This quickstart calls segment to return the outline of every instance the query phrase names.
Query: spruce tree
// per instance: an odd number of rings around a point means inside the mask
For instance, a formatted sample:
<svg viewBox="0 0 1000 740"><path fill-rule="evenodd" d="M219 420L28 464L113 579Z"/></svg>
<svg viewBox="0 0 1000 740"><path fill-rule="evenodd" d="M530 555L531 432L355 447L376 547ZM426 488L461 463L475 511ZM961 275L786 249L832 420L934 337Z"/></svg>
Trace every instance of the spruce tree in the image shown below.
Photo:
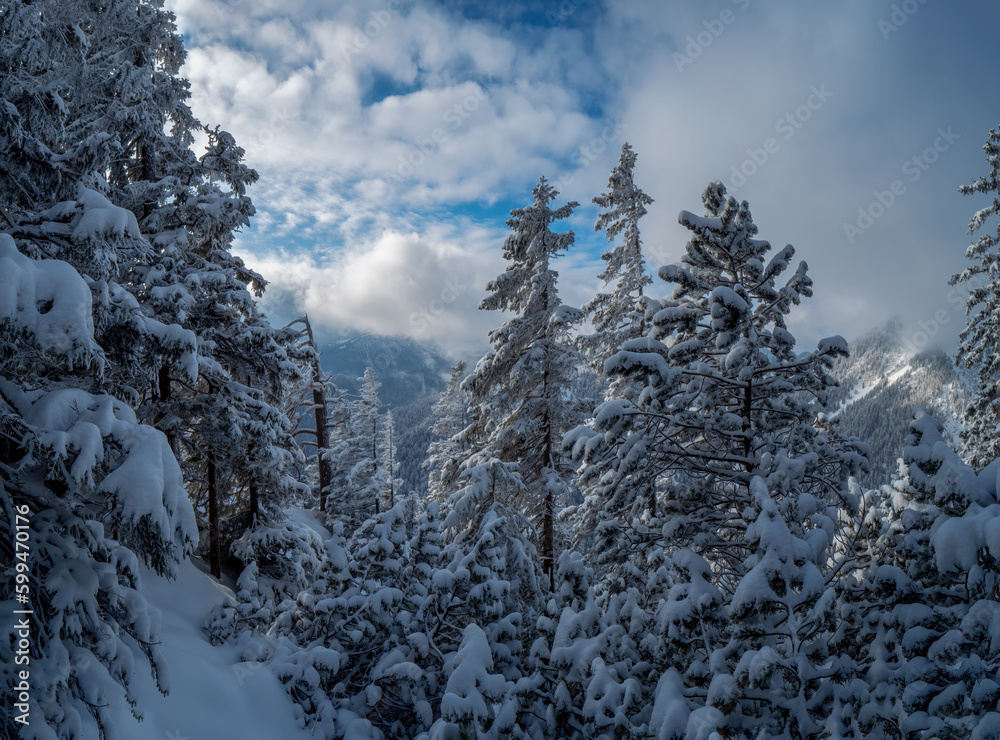
<svg viewBox="0 0 1000 740"><path fill-rule="evenodd" d="M962 272L952 277L951 284L966 283L970 289L965 310L969 316L967 326L962 332L956 358L959 365L976 370L978 384L965 412L965 426L961 432L965 457L974 469L981 470L1000 456L1000 436L997 431L1000 420L1000 354L996 350L996 339L1000 325L1000 292L996 287L995 277L1000 267L1000 220L994 233L983 233L966 250L966 259L973 263ZM970 221L968 233L975 234L985 227L989 219L1000 214L1000 129L991 130L984 146L989 173L958 189L963 195L982 194L993 197L991 203L975 213Z"/></svg>
<svg viewBox="0 0 1000 740"><path fill-rule="evenodd" d="M472 418L464 436L474 454L516 464L523 488L510 491L512 504L531 521L544 572L553 579L557 549L556 515L564 505L572 485L569 466L561 451L561 437L575 419L575 406L563 395L578 357L566 336L566 328L580 313L560 303L551 261L574 243L573 232L553 233L552 224L569 216L578 203L570 203L554 210L549 206L558 194L543 177L533 190L534 204L512 211L507 224L513 231L503 244L503 256L509 263L506 271L488 284L480 309L512 312L513 317L488 335L493 349L481 359L466 384L471 396Z"/></svg>
<svg viewBox="0 0 1000 740"><path fill-rule="evenodd" d="M459 361L451 370L446 389L433 407L434 423L431 429L436 438L429 445L424 466L428 471L428 492L429 498L442 504L446 503L454 487L467 446L460 436L468 424L468 393L461 387L467 374L465 361Z"/></svg>
<svg viewBox="0 0 1000 740"><path fill-rule="evenodd" d="M380 495L387 508L393 508L405 495L402 489L403 480L397 477L398 464L397 459L397 437L395 421L391 410L387 410L383 424L379 448L384 474Z"/></svg>
<svg viewBox="0 0 1000 740"><path fill-rule="evenodd" d="M604 362L617 351L622 342L642 336L645 332L644 313L636 304L643 298L645 288L652 283L652 278L646 273L639 230L639 221L646 213L646 207L654 201L636 186L632 177L637 155L628 142L623 144L619 160L608 180L608 191L594 198L593 202L604 209L595 222L595 230L604 230L608 240L613 246L601 256L607 265L599 277L605 286L614 289L609 293L600 293L582 308L584 314L591 317L594 333L581 339L585 351L599 374L603 374ZM618 235L622 235L622 244L614 244Z"/></svg>
<svg viewBox="0 0 1000 740"><path fill-rule="evenodd" d="M136 657L148 664L161 691L169 691L155 622L149 619L141 588L139 564L144 563L162 575L176 576L178 564L193 548L198 533L177 462L163 433L138 422L132 407L100 389L105 381L106 354L94 336L95 324L109 319L92 300L90 283L68 263L51 259L31 259L22 254L9 234L0 233L0 426L0 530L5 544L0 549L0 599L11 605L18 600L31 630L30 670L33 690L21 709L12 706L20 663L15 661L13 631L0 642L0 679L9 703L4 713L4 734L14 737L23 724L39 735L68 736L79 731L85 714L93 717L103 737L115 731L107 708L118 683L137 718L141 716L133 684ZM130 215L118 208L117 214L127 222Z"/></svg>
<svg viewBox="0 0 1000 740"><path fill-rule="evenodd" d="M604 229L609 242L615 245L601 256L607 266L599 276L612 291L599 294L582 308L584 314L591 317L594 333L580 337L578 341L599 377L605 379L605 363L623 343L644 336L646 327L644 290L653 282L647 273L642 255L639 222L653 200L636 186L633 177L636 155L630 144L625 142L619 160L608 180L608 191L592 200L603 209L595 224L595 230ZM626 512L618 502L605 501L604 490L594 468L580 478L580 485L584 498L582 504L572 508L567 515L574 523L574 539L577 545L589 545L596 554L602 580L620 578L623 570L630 567L630 561L622 561L618 553L620 538L635 538L632 516L655 516L657 495L652 476L632 475L650 481L643 492L628 486L621 487L627 494L630 508L634 496L645 503L645 515L637 509ZM605 399L621 397L634 398L645 384L645 379L629 381L617 375L610 386L604 384ZM614 244L620 235L623 243Z"/></svg>
<svg viewBox="0 0 1000 740"><path fill-rule="evenodd" d="M730 593L745 572L747 520L743 516L753 502L748 483L757 475L764 480L783 515L791 520L798 495L806 493L831 502L846 501L847 477L865 462L866 447L843 436L818 416L833 381L827 371L833 358L846 353L846 343L840 336L823 340L814 352L798 353L784 318L795 305L813 292L804 261L782 287L775 280L787 268L795 250L788 245L765 263L771 244L759 239L748 206L728 196L722 183L712 183L703 193L704 217L683 211L679 221L692 233L682 263L661 268L660 277L675 286L672 296L657 303L646 336L625 342L606 365L609 375L644 385L636 399L610 399L596 408L594 428L579 428L566 439L584 463L583 474L600 482L595 494L605 502L605 512L626 523L651 506L650 494L658 498L653 516L659 523L645 533L676 548L692 545L711 562Z"/></svg>
<svg viewBox="0 0 1000 740"><path fill-rule="evenodd" d="M381 385L371 368L367 368L364 377L357 379L361 382L360 397L355 399L343 398L334 405L330 418L331 436L331 450L329 454L333 478L327 509L329 517L343 522L351 534L368 518L385 511L382 501L387 485L388 469L384 460L381 423L379 411L383 405L377 393Z"/></svg>
<svg viewBox="0 0 1000 740"><path fill-rule="evenodd" d="M382 404L377 393L382 384L376 377L373 369L369 367L361 379L360 398L352 424L356 431L358 441L361 447L361 460L352 470L351 477L361 506L377 515L383 510L382 500L387 472L381 450L381 426L379 417Z"/></svg>
<svg viewBox="0 0 1000 740"><path fill-rule="evenodd" d="M131 654L145 654L164 690L155 625L144 617L137 561L169 576L198 539L181 472L206 480L214 471L198 464L209 458L233 474L229 502L250 521L275 511L273 495L287 483L284 472L296 451L287 424L276 410L284 381L298 370L255 304L247 286L264 283L228 252L234 234L254 212L245 191L257 174L240 163L242 152L226 132L204 129L187 108L188 84L178 75L185 53L171 16L159 2L42 2L9 6L0 15L0 228L5 230L3 250L16 268L3 274L31 278L1 291L20 308L3 319L4 436L2 468L6 515L8 491L25 498L39 528L34 577L39 586L39 694L31 717L39 734L77 734L82 713L91 713L108 734L107 684L118 681L133 701ZM209 150L199 159L191 149L196 133L206 133ZM239 422L223 430L226 418Z"/></svg>
<svg viewBox="0 0 1000 740"><path fill-rule="evenodd" d="M997 728L996 704L1000 690L995 680L1000 664L998 648L986 635L1000 626L997 592L1000 584L1000 545L990 534L1000 530L995 477L981 478L943 441L943 425L918 406L911 422L909 444L902 451L897 478L882 498L882 523L875 543L879 556L865 564L845 590L851 618L845 647L858 663L855 672L868 680L865 692L856 692L851 711L865 737L893 737L904 727L916 738L988 736Z"/></svg>

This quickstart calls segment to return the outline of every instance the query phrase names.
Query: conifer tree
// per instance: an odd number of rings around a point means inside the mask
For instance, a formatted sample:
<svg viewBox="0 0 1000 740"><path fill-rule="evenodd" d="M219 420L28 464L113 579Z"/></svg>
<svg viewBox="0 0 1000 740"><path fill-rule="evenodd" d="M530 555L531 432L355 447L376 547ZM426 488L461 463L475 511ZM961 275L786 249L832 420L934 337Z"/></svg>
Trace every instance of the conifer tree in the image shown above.
<svg viewBox="0 0 1000 740"><path fill-rule="evenodd" d="M329 419L330 405L342 399L331 377L322 370L320 354L308 316L306 315L291 322L286 329L293 332L293 345L299 348L304 362L310 370L308 379L302 386L291 416L298 421L296 434L309 434L313 440L311 444L316 452L317 503L320 511L325 511L327 498L330 494L334 476L331 455L331 425ZM312 412L312 419L303 426L300 414L305 414L304 408ZM296 333L290 327L302 324L302 329Z"/></svg>
<svg viewBox="0 0 1000 740"><path fill-rule="evenodd" d="M397 457L395 421L391 410L387 410L383 421L381 438L379 447L384 473L380 495L388 509L394 507L397 501L402 498L404 494L402 490L403 480L395 476L398 468Z"/></svg>
<svg viewBox="0 0 1000 740"><path fill-rule="evenodd" d="M154 3L43 2L5 7L0 17L0 194L3 314L0 318L0 501L3 542L13 543L19 514L32 524L32 558L25 560L12 550L0 554L4 579L0 598L13 601L16 580L30 572L33 629L31 731L36 736L76 736L89 713L102 734L114 734L107 705L118 683L136 714L135 657L147 661L162 691L170 685L159 653L157 629L141 593L139 562L169 577L198 537L178 465L166 437L138 420L135 411L161 362L187 370L194 368L197 339L193 332L147 309L138 298L134 280L136 267L151 262L155 251L136 216L118 173L137 172L144 155L135 132L143 126L156 133L163 150L188 151L184 85L175 76L184 56L170 16ZM4 694L13 697L13 661L6 638L2 648ZM17 732L8 706L3 713L5 735ZM167 118L179 124L171 134L164 129Z"/></svg>
<svg viewBox="0 0 1000 740"><path fill-rule="evenodd" d="M1000 354L996 350L996 340L1000 323L1000 292L996 287L995 277L1000 266L1000 221L994 233L984 233L966 249L966 259L973 263L962 272L952 277L951 284L968 283L970 290L966 306L968 322L960 337L960 342L956 357L959 364L977 371L978 385L965 412L965 426L961 432L965 457L974 469L980 470L1000 456L1000 435L996 432L1000 421ZM958 188L962 194L982 194L993 197L991 203L975 213L970 221L968 233L973 235L985 227L989 218L1000 216L1000 129L991 130L984 148L990 173Z"/></svg>
<svg viewBox="0 0 1000 740"><path fill-rule="evenodd" d="M13 133L30 149L31 180L52 186L46 191L24 188L25 173L11 182L11 234L30 251L71 261L89 279L95 301L106 307L94 329L107 357L104 387L137 406L139 418L164 431L192 479L204 481L203 516L209 536L211 568L218 574L223 547L220 531L226 520L235 531L277 511L272 498L292 489L289 467L298 453L280 409L285 383L299 370L253 300L266 283L229 252L235 232L247 225L254 211L246 190L258 175L242 163L243 151L227 132L201 125L187 107L188 85L178 74L185 54L171 15L155 2L110 2L98 7L75 1L37 6L3 16L18 33L4 34L14 55L29 49L29 66L11 58L11 95L24 110ZM108 217L111 206L129 210L135 218L125 229ZM198 158L190 147L199 132L207 137L207 150ZM115 244L91 229L103 223L103 235L120 234ZM32 121L33 135L23 139L25 121Z"/></svg>
<svg viewBox="0 0 1000 740"><path fill-rule="evenodd" d="M429 498L442 504L446 503L460 471L460 465L466 451L466 444L460 436L468 424L468 394L462 386L466 376L466 363L460 360L451 370L446 389L432 409L435 421L431 429L436 438L430 443L424 466L428 471L428 492Z"/></svg>
<svg viewBox="0 0 1000 740"><path fill-rule="evenodd" d="M377 393L382 384L377 380L372 368L367 368L361 380L360 397L352 423L356 431L358 441L361 446L361 459L351 472L352 484L355 488L359 502L366 510L372 510L377 516L382 509L381 500L385 483L385 466L380 453L381 442L379 411L382 405Z"/></svg>
<svg viewBox="0 0 1000 740"><path fill-rule="evenodd" d="M131 655L144 653L164 690L155 624L144 617L137 560L169 576L198 539L180 470L204 480L226 468L234 487L218 501L249 522L273 514L295 446L278 408L282 386L298 370L256 306L247 286L265 284L229 253L233 233L254 213L245 189L257 176L240 162L243 153L225 131L204 129L187 108L188 85L178 74L185 55L171 15L157 2L41 2L7 7L0 15L0 228L5 230L3 250L14 266L3 274L20 282L1 291L7 299L34 306L45 319L3 319L4 437L2 489L27 495L39 529L35 581L49 582L59 595L40 589L39 686L45 686L31 717L39 735L78 735L81 713L91 712L108 735L107 686L118 681L133 701ZM190 147L197 132L207 134L208 151L199 159ZM197 466L207 459L216 461L216 470Z"/></svg>
<svg viewBox="0 0 1000 740"><path fill-rule="evenodd" d="M382 425L378 414L382 404L377 392L381 385L371 368L367 368L364 377L357 379L361 382L360 397L356 399L343 399L334 405L330 418L331 434L331 451L329 455L334 476L327 509L329 517L343 522L351 534L368 518L383 512L382 498L387 486L388 469L384 461Z"/></svg>
<svg viewBox="0 0 1000 740"><path fill-rule="evenodd" d="M884 525L875 544L879 552L844 589L851 609L851 626L843 631L850 641L842 648L858 662L855 672L869 681L865 692L857 692L850 709L865 737L893 737L904 727L916 738L990 736L1000 719L995 711L1000 689L995 680L1000 663L1000 650L986 635L1000 625L997 595L1000 582L1000 545L988 533L1000 530L995 475L984 481L944 442L942 425L919 406L910 425L909 445L903 450L897 480L886 491L882 509Z"/></svg>
<svg viewBox="0 0 1000 740"><path fill-rule="evenodd" d="M625 142L619 160L608 179L607 192L592 200L603 209L595 224L595 230L604 229L608 240L614 246L602 255L607 265L599 277L612 292L599 294L581 310L592 318L594 333L578 339L600 378L605 379L605 363L623 343L644 336L646 330L644 290L653 282L646 271L641 249L639 222L653 200L636 186L633 177L636 155L630 144ZM598 476L590 472L579 480L585 501L567 511L567 517L574 522L574 539L577 545L589 544L596 554L602 580L621 578L623 571L633 567L632 558L622 561L619 551L622 538L636 539L632 518L637 515L648 517L655 516L657 490L654 476L635 471L630 478L646 480L645 485L619 487L629 501L625 512L619 501L607 501ZM646 378L628 382L623 376L615 376L610 386L604 384L605 399L622 397L633 399L645 384ZM645 514L631 505L634 500L645 502ZM641 548L629 547L630 554L642 557ZM623 243L614 244L620 235Z"/></svg>
<svg viewBox="0 0 1000 740"><path fill-rule="evenodd" d="M599 277L612 292L599 294L582 308L583 312L592 318L594 334L584 337L582 344L598 373L603 375L604 362L617 351L622 342L642 336L645 332L644 313L636 304L644 297L644 289L653 282L646 272L641 249L639 221L646 213L646 207L654 201L636 186L632 177L637 155L628 142L623 144L619 160L608 180L608 191L594 198L593 202L603 209L595 224L595 230L604 230L608 240L613 246L601 256L607 265ZM615 244L616 237L622 235L622 244Z"/></svg>
<svg viewBox="0 0 1000 740"><path fill-rule="evenodd" d="M464 436L476 456L485 452L503 462L515 463L524 489L511 491L513 505L531 520L544 572L552 579L558 546L555 521L571 487L569 466L561 450L561 437L573 421L574 407L563 394L578 356L565 336L565 329L580 313L560 303L556 284L557 272L551 268L550 261L574 243L573 232L554 233L550 225L569 216L578 204L573 202L554 210L549 206L558 194L543 177L533 191L534 203L526 208L512 210L507 224L513 231L503 243L504 258L510 263L505 272L489 283L480 309L509 311L515 315L501 327L490 332L491 350L478 364L466 385L471 397L472 417Z"/></svg>
<svg viewBox="0 0 1000 740"><path fill-rule="evenodd" d="M659 277L675 285L672 297L657 303L646 337L627 341L606 365L609 374L645 385L634 401L624 398L609 400L596 409L594 428L580 427L566 439L585 464L583 474L600 482L598 493L607 513L627 522L655 503L648 496L662 490L662 511L648 512L661 520L650 533L677 548L692 544L712 562L729 592L745 572L747 525L742 515L752 503L748 483L756 476L763 478L784 516L789 518L799 494L806 493L831 502L846 501L847 476L864 463L865 446L844 437L818 417L833 379L826 372L833 358L846 352L846 343L840 336L822 340L815 352L799 354L784 319L793 306L813 293L804 262L782 288L774 284L795 253L790 244L764 263L770 244L759 239L748 206L728 196L722 183L711 183L704 193L705 217L682 211L679 221L692 232L682 263L661 268Z"/></svg>
<svg viewBox="0 0 1000 740"><path fill-rule="evenodd" d="M0 600L12 605L17 598L30 621L32 692L19 710L12 705L20 679L12 639L0 640L0 683L9 702L4 712L3 733L13 738L24 725L39 736L68 736L79 731L85 715L92 715L102 735L115 732L108 706L118 683L137 718L142 716L133 685L136 657L147 662L161 692L170 690L159 649L157 624L149 619L140 586L140 561L164 576L176 575L178 563L192 550L198 533L179 467L163 434L138 422L132 407L102 391L106 354L93 336L95 324L111 320L91 298L91 285L69 263L51 259L31 259L22 254L9 234L0 234L0 404L0 530L5 544L0 547ZM117 216L127 224L131 215L117 208Z"/></svg>

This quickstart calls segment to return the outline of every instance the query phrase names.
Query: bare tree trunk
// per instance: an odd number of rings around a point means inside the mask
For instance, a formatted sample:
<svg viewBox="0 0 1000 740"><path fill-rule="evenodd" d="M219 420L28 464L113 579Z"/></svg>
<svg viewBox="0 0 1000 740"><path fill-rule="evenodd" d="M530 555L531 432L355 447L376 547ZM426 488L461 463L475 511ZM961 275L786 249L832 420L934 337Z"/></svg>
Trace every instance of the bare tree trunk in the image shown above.
<svg viewBox="0 0 1000 740"><path fill-rule="evenodd" d="M394 459L393 436L393 428L388 429L388 461L389 483L389 500L388 504L390 509L394 506Z"/></svg>
<svg viewBox="0 0 1000 740"><path fill-rule="evenodd" d="M372 444L373 478L375 478L378 471L377 440L377 418L373 420ZM375 493L375 513L377 516L380 512L380 499L379 492L376 486Z"/></svg>
<svg viewBox="0 0 1000 740"><path fill-rule="evenodd" d="M251 479L248 486L249 492L249 525L251 528L257 525L260 518L259 513L260 513L259 496L257 485L255 481Z"/></svg>
<svg viewBox="0 0 1000 740"><path fill-rule="evenodd" d="M541 566L543 571L548 577L551 589L554 584L555 545L554 540L554 505L552 491L547 489L543 499L543 514L541 543Z"/></svg>
<svg viewBox="0 0 1000 740"><path fill-rule="evenodd" d="M211 574L217 578L221 578L221 549L219 531L218 492L217 469L214 460L208 459L208 507L209 529L209 565Z"/></svg>
<svg viewBox="0 0 1000 740"><path fill-rule="evenodd" d="M157 375L157 395L162 404L170 400L172 396L172 391L169 367L164 364L159 367ZM162 430L167 438L170 447L179 463L181 459L178 441L176 435L172 429ZM163 421L162 418L157 421Z"/></svg>
<svg viewBox="0 0 1000 740"><path fill-rule="evenodd" d="M746 458L745 468L748 472L752 470L752 466L750 459L752 448L752 404L753 398L751 381L748 381L744 389L743 408L743 423L744 439L742 444L744 457Z"/></svg>
<svg viewBox="0 0 1000 740"><path fill-rule="evenodd" d="M333 477L330 467L330 462L325 455L329 448L329 434L327 414L327 401L320 361L320 357L309 320L306 315L303 319L309 343L314 353L312 363L312 387L318 461L319 507L321 511L325 511L328 496Z"/></svg>
<svg viewBox="0 0 1000 740"><path fill-rule="evenodd" d="M548 576L550 589L554 586L555 541L554 536L554 514L555 504L551 487L546 485L542 498L542 529L539 546L542 571ZM555 471L555 466L552 453L551 429L549 425L550 419L546 419L545 449L543 458L550 470ZM547 385L547 373L545 380Z"/></svg>

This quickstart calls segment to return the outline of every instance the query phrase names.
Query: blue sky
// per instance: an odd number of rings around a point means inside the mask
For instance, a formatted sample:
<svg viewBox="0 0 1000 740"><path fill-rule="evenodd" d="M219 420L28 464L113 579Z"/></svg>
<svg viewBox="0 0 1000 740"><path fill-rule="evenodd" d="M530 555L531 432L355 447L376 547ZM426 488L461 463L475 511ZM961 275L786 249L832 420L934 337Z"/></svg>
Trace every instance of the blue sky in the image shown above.
<svg viewBox="0 0 1000 740"><path fill-rule="evenodd" d="M597 291L604 237L593 232L593 196L603 191L624 140L638 151L637 182L655 201L641 227L648 261L652 269L680 258L687 238L676 217L681 209L701 212L700 194L709 182L720 178L738 198L748 200L762 236L778 247L790 242L809 264L816 295L794 314L791 326L803 349L832 332L851 338L896 314L915 349L932 342L952 348L965 311L946 279L963 268L969 218L984 202L957 194L957 186L987 172L982 147L989 129L1000 124L997 84L1000 6L988 0L962 2L857 0L820 4L787 0L487 2L313 2L305 0L167 0L186 39L193 111L204 121L232 131L262 178L252 192L259 214L236 250L271 282L264 304L277 324L305 310L328 337L366 330L435 341L454 354L477 354L502 317L476 309L487 282L504 269L501 250L508 210L530 203L532 187L543 174L580 207L566 225L577 233L577 246L558 262L563 300L579 306Z"/></svg>

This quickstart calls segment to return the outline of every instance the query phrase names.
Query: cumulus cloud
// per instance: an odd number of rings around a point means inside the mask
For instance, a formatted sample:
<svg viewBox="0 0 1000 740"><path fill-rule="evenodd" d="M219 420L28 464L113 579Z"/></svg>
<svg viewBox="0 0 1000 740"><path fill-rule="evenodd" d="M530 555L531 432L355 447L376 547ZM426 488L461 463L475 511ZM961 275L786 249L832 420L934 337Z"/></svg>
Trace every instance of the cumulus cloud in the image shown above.
<svg viewBox="0 0 1000 740"><path fill-rule="evenodd" d="M815 4L722 0L713 4L649 0L551 5L383 2L316 3L297 0L168 0L187 39L193 110L204 120L232 131L262 178L252 193L259 215L238 245L246 260L272 281L267 304L279 312L307 310L331 331L405 332L446 345L481 346L497 318L475 311L484 285L502 269L503 218L491 204L525 205L538 175L547 175L566 199L583 203L571 222L580 245L561 265L563 298L579 306L593 293L603 239L593 233L592 195L601 192L624 139L638 150L637 181L656 200L643 226L647 257L653 269L682 255L686 234L675 222L679 209L698 210L700 192L710 180L722 179L738 197L749 199L762 235L778 246L793 242L812 268L817 296L791 320L804 345L833 330L852 337L894 313L916 326L927 311L926 296L947 296L946 277L961 268L965 225L975 206L956 195L954 187L982 171L980 145L995 113L974 91L988 88L996 54L986 28L995 27L1000 11L989 7L962 11L928 3L887 39L878 22L893 11L889 0ZM843 230L924 148L938 127L952 125L961 138L853 243ZM832 92L815 106L814 87ZM449 277L470 287L447 288ZM957 318L941 335L955 335Z"/></svg>
<svg viewBox="0 0 1000 740"><path fill-rule="evenodd" d="M445 336L454 341L454 352L463 353L480 344L492 322L488 316L476 310L487 281L501 268L498 252L488 248L496 235L476 230L460 244L434 231L424 235L389 231L355 248L326 253L277 251L242 255L271 279L266 296L285 321L296 313L308 312L313 322L321 326L390 335L408 334L420 339L433 341Z"/></svg>

